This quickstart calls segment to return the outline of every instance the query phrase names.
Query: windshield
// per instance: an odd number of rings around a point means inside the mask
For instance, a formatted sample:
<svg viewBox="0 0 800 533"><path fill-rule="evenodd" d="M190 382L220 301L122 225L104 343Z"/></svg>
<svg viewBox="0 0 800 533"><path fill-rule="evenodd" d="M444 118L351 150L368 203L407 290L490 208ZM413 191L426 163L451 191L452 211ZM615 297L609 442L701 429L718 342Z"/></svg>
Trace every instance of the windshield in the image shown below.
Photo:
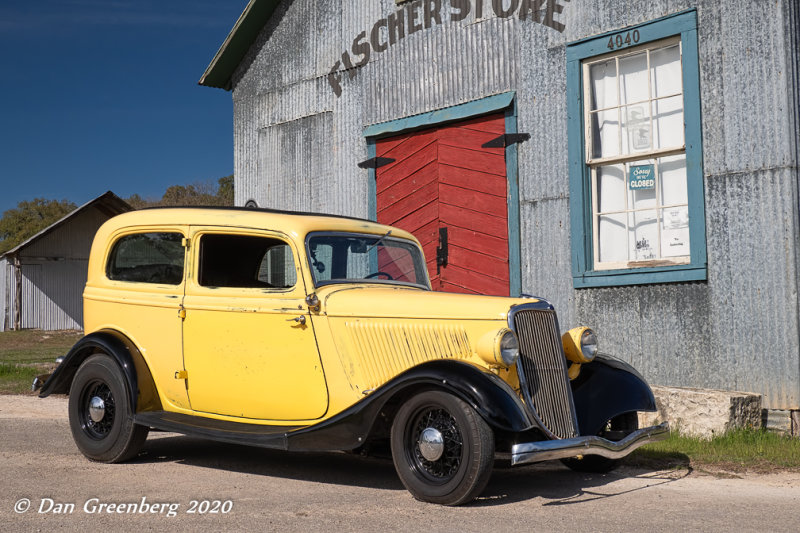
<svg viewBox="0 0 800 533"><path fill-rule="evenodd" d="M308 258L315 285L319 286L332 283L372 282L413 285L428 289L429 285L424 261L421 251L415 243L404 239L391 237L391 231L383 235L377 235L346 233L311 233L307 239Z"/></svg>

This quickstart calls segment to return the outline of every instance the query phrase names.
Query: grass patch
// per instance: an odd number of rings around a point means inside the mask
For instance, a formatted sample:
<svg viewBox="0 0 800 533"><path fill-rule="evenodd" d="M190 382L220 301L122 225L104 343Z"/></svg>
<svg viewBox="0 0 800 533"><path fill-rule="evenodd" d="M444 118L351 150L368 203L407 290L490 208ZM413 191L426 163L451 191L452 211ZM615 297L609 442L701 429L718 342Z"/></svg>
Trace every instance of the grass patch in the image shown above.
<svg viewBox="0 0 800 533"><path fill-rule="evenodd" d="M0 332L0 394L14 394L29 393L34 376L51 372L56 366L55 359L60 356L65 355L69 350L82 336L82 332L68 331L19 330L15 331Z"/></svg>
<svg viewBox="0 0 800 533"><path fill-rule="evenodd" d="M17 394L30 393L33 380L37 375L50 372L53 369L47 369L45 364L39 365L21 365L5 363L0 363L0 394Z"/></svg>
<svg viewBox="0 0 800 533"><path fill-rule="evenodd" d="M674 432L666 440L647 445L633 452L625 461L629 465L650 468L689 468L712 471L766 473L785 470L800 471L800 439L764 430L740 429L706 440L684 436Z"/></svg>

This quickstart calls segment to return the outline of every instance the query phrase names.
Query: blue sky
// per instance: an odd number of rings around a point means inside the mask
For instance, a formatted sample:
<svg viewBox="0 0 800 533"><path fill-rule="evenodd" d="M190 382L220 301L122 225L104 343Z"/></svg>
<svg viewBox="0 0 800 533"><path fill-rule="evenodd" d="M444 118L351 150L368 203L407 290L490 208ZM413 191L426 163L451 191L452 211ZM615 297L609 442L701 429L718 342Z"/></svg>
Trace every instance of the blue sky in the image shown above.
<svg viewBox="0 0 800 533"><path fill-rule="evenodd" d="M40 197L71 200L79 205L110 189L123 198L138 192L142 197L160 197L169 185L215 180L233 172L231 93L222 90L198 86L197 82L246 5L246 0L0 0L0 205L0 214L20 201Z"/></svg>

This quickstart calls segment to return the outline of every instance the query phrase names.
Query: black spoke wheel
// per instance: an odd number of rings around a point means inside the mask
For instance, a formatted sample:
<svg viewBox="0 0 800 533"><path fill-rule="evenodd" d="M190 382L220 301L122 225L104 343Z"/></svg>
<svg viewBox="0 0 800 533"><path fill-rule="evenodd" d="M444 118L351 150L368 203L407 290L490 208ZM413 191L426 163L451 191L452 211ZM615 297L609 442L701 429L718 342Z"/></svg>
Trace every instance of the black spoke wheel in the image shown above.
<svg viewBox="0 0 800 533"><path fill-rule="evenodd" d="M598 455L587 455L580 458L572 458L562 459L561 462L574 471L592 473L607 473L619 466L621 460L608 458ZM638 416L636 412L631 412L616 417L610 420L603 429L597 435L613 441L620 441L632 432L638 429Z"/></svg>
<svg viewBox="0 0 800 533"><path fill-rule="evenodd" d="M488 481L494 457L494 434L483 419L465 402L447 393L440 391L427 391L412 397L399 410L393 422L391 436L392 456L398 475L406 488L419 500L446 505L458 505L470 501L479 495Z"/></svg>
<svg viewBox="0 0 800 533"><path fill-rule="evenodd" d="M116 362L106 355L100 354L88 357L77 371L71 385L69 399L69 413L70 427L76 444L81 452L90 459L108 463L124 461L136 455L146 439L149 428L134 424L132 420L133 416L124 376Z"/></svg>

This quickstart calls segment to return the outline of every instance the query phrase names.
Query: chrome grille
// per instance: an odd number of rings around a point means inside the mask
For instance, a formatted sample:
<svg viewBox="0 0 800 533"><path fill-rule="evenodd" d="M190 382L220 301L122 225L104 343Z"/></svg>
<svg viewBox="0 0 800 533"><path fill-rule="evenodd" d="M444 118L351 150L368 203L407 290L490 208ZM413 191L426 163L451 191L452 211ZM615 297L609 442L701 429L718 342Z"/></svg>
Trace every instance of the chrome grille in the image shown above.
<svg viewBox="0 0 800 533"><path fill-rule="evenodd" d="M527 309L518 311L513 316L513 326L518 336L520 347L520 356L517 365L524 400L534 416L557 438L568 438L577 436L577 427L571 390L567 373L566 362L558 329L555 312L551 310Z"/></svg>

